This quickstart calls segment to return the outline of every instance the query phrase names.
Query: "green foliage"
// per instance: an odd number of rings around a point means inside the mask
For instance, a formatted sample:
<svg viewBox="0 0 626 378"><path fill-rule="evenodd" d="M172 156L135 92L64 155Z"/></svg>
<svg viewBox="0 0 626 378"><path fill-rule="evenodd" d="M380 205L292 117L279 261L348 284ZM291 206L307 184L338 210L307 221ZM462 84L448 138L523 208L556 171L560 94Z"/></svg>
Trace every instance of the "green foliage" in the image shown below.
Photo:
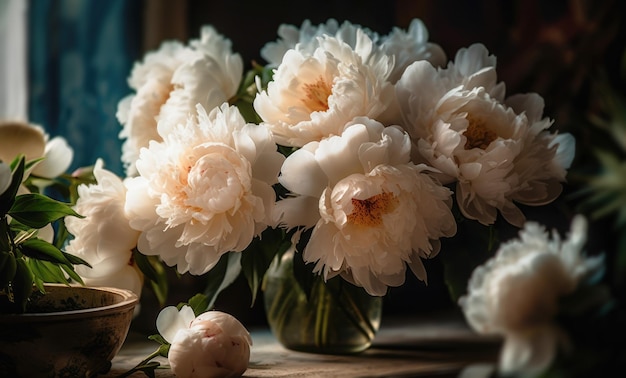
<svg viewBox="0 0 626 378"><path fill-rule="evenodd" d="M81 217L72 209L70 204L56 200L39 193L17 194L21 185L28 186L24 179L26 170L37 161L26 162L25 156L18 156L11 164L12 171L11 182L6 191L0 195L0 293L8 299L9 306L0 308L0 312L25 312L28 299L35 287L43 292L43 284L49 282L61 283L82 282L73 265L89 265L82 259L65 252L60 248L66 239L57 239L53 244L38 237L39 229L54 224L62 224L62 219L66 216Z"/></svg>

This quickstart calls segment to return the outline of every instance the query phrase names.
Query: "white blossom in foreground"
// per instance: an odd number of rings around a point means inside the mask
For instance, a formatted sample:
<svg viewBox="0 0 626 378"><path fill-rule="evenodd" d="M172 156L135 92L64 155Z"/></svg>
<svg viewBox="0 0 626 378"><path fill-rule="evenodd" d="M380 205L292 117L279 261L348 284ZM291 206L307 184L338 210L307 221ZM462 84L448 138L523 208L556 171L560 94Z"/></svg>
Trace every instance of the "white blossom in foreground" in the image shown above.
<svg viewBox="0 0 626 378"><path fill-rule="evenodd" d="M287 51L266 90L258 93L254 101L254 108L264 122L274 135L278 144L299 147L311 141L318 141L328 136L341 134L346 123L358 116L375 118L384 113L393 101L393 88L387 79L393 67L393 59L381 53L372 40L365 32L357 28L355 48L337 38L325 35L318 40L319 46L311 53L296 48Z"/></svg>
<svg viewBox="0 0 626 378"><path fill-rule="evenodd" d="M90 264L92 268L82 265L76 266L76 271L88 286L110 286L130 290L140 296L143 282L143 275L139 270L132 258L132 252L137 244L139 232L132 229L124 211L126 189L121 179L113 173L103 168L103 159L97 159L93 172L97 183L89 185L81 184L78 188L79 199L73 209L85 218L71 217L66 217L65 222L68 232L74 236L66 248L67 252L82 258Z"/></svg>
<svg viewBox="0 0 626 378"><path fill-rule="evenodd" d="M421 259L435 256L439 250L439 238L456 234L456 223L450 210L451 192L427 174L427 166L410 163L410 137L398 127L386 127L374 120L358 118L339 135L317 142L311 142L293 153L284 161L279 182L295 196L278 201L276 215L280 224L288 228L302 226L313 229L309 242L303 252L304 261L315 263L314 272L322 273L325 279L339 275L377 296L385 295L388 287L400 285L405 281L406 264L420 280L426 280L426 273Z"/></svg>
<svg viewBox="0 0 626 378"><path fill-rule="evenodd" d="M521 228L526 219L516 204L543 205L551 202L560 195L566 174L574 156L575 140L570 134L559 134L548 131L553 121L543 117L544 100L537 94L515 95L505 99L504 83L498 83L495 69L496 59L488 53L484 45L476 44L468 48L459 50L454 60L444 69L437 69L427 62L419 61L410 65L396 85L396 95L404 120L403 126L409 132L415 145L413 160L417 162L426 162L442 172L440 179L445 183L456 182L456 198L463 215L485 224L495 223L498 212L510 223Z"/></svg>
<svg viewBox="0 0 626 378"><path fill-rule="evenodd" d="M242 77L243 69L243 62L239 54L234 54L231 50L231 41L222 36L212 26L204 26L201 30L201 37L190 41L188 46L175 41L166 41L158 49L145 55L143 61L135 63L129 78L129 86L136 92L119 101L117 117L123 127L119 137L125 140L122 146L122 157L128 177L137 175L135 163L139 156L140 149L148 146L150 140L160 141L173 125L186 122L187 117L194 114L196 104L202 104L207 110L218 106L235 95ZM169 118L161 127L157 126L162 118Z"/></svg>
<svg viewBox="0 0 626 378"><path fill-rule="evenodd" d="M535 377L549 366L556 354L559 345L567 346L567 336L555 322L555 318L559 311L558 302L562 296L573 293L581 279L602 269L603 260L601 256L585 258L582 252L586 239L587 225L585 219L579 215L573 220L569 237L563 242L555 231L551 239L543 226L533 222L527 222L518 239L502 244L495 256L474 270L469 281L467 294L459 299L459 303L469 324L476 331L485 334L495 334L503 336L504 344L500 354L499 369L504 374L514 373Z"/></svg>
<svg viewBox="0 0 626 378"><path fill-rule="evenodd" d="M248 366L252 341L249 333L241 323L231 315L218 311L207 311L195 317L192 308L185 305L179 310L173 306L166 307L159 314L156 322L159 333L171 344L168 355L168 360L173 373L179 378L236 377L243 375Z"/></svg>
<svg viewBox="0 0 626 378"><path fill-rule="evenodd" d="M278 152L270 131L262 125L247 124L237 108L224 103L221 107L215 108L208 114L202 106L198 104L196 117L190 117L186 123L176 125L162 142L151 142L149 148L143 149L137 164L139 176L126 181L127 188L126 207L133 228L141 231L138 248L145 255L159 255L168 266L176 265L179 272L200 275L210 270L225 252L242 252L268 225L275 200L275 194L272 185L277 183L278 175L284 156Z"/></svg>

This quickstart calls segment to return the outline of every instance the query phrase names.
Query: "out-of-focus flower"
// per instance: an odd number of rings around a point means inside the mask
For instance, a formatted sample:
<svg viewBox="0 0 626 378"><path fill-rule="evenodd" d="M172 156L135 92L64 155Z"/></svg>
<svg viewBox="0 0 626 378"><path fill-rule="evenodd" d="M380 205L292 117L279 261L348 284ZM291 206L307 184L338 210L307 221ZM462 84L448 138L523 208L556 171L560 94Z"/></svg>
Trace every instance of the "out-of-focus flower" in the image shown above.
<svg viewBox="0 0 626 378"><path fill-rule="evenodd" d="M373 120L358 117L353 124L348 124L341 135L308 144L291 154L284 162L279 180L296 197L283 199L277 203L277 216L280 223L290 228L300 226L315 227L303 254L304 261L317 263L313 272L323 272L325 279L341 274L344 278L362 287L372 295L383 296L389 286L400 286L405 280L406 263L419 279L426 280L426 273L420 258L434 257L439 250L439 237L455 235L456 223L450 210L451 192L429 176L425 165L416 165L410 162L410 138L401 128L387 127Z"/></svg>
<svg viewBox="0 0 626 378"><path fill-rule="evenodd" d="M27 161L44 158L26 173L49 179L55 178L66 172L73 160L73 150L64 137L58 136L51 139L41 126L24 122L12 121L0 122L0 161L11 162L19 154L23 154Z"/></svg>
<svg viewBox="0 0 626 378"><path fill-rule="evenodd" d="M195 114L195 104L202 104L207 110L220 105L235 95L242 78L243 62L239 54L231 53L231 41L221 36L212 26L206 26L201 29L201 38L190 41L189 47L173 41L164 42L158 50L146 54L144 60L135 64L129 78L129 85L136 93L129 95L118 104L117 118L124 127L119 136L125 140L122 147L122 157L128 177L137 175L135 163L139 156L140 149L147 146L151 140L161 141L171 128L180 123L185 123L188 116ZM158 124L164 117L169 120L160 126Z"/></svg>
<svg viewBox="0 0 626 378"><path fill-rule="evenodd" d="M224 104L208 113L198 104L197 117L190 117L186 123L177 125L161 142L152 142L149 148L143 150L136 166L140 175L127 181L126 210L130 219L130 225L141 232L138 248L145 255L158 255L170 266L176 265L179 272L200 275L211 269L218 261L221 255L230 251L241 252L269 225L271 212L275 201L275 193L272 187L278 180L278 172L285 157L278 152L269 130L261 125L247 124L236 107Z"/></svg>
<svg viewBox="0 0 626 378"><path fill-rule="evenodd" d="M143 275L136 266L132 258L132 252L137 244L139 232L131 228L124 210L126 190L122 180L115 174L103 168L103 159L97 159L93 172L97 183L90 185L80 184L77 189L79 197L73 209L85 218L66 217L65 222L67 229L73 236L66 248L68 252L80 257L89 263L92 267L78 266L76 270L87 286L108 286L131 290L139 296L141 295L143 280Z"/></svg>
<svg viewBox="0 0 626 378"><path fill-rule="evenodd" d="M388 79L393 67L393 59L381 53L372 40L366 33L359 29L356 32L355 48L335 37L324 35L318 41L319 46L311 53L296 48L287 51L266 90L259 93L254 100L254 109L274 135L278 144L289 146L300 147L311 141L318 141L328 136L341 134L346 123L358 116L365 116L374 119L384 113L393 101L393 87Z"/></svg>
<svg viewBox="0 0 626 378"><path fill-rule="evenodd" d="M45 134L41 128L31 124L18 121L5 121L0 123L0 161L8 163L12 162L18 155L23 154L27 162L44 156L46 144L46 138Z"/></svg>
<svg viewBox="0 0 626 378"><path fill-rule="evenodd" d="M580 214L573 219L570 236L563 243L555 231L551 240L542 225L532 222L527 222L518 240L511 240L501 245L495 256L474 270L468 284L468 293L459 299L459 303L469 324L479 333L503 335L504 343L500 356L499 369L504 374L516 373L532 376L537 375L549 366L555 356L559 345L567 346L568 337L556 323L555 318L559 311L559 299L574 292L582 279L603 269L603 256L584 257L582 251L586 240L587 222Z"/></svg>
<svg viewBox="0 0 626 378"><path fill-rule="evenodd" d="M574 138L569 134L550 133L551 120L542 117L544 102L538 94L515 95L505 99L504 83L498 83L495 70L496 58L490 55L483 45L475 44L468 48L459 50L454 60L444 69L436 70L429 62L418 61L408 67L396 86L397 98L404 120L404 125L416 145L414 161L425 161L442 172L440 179L445 183L456 182L456 198L463 214L484 224L494 224L498 211L511 224L521 227L526 219L514 202L530 205L544 205L556 199L562 191L562 183L574 156Z"/></svg>
<svg viewBox="0 0 626 378"><path fill-rule="evenodd" d="M235 377L243 375L248 366L252 341L249 333L241 323L231 315L220 311L207 311L195 317L192 308L185 305L179 310L173 306L165 307L157 317L157 329L164 339L171 344L168 354L168 360L173 373L178 377L185 378L224 377Z"/></svg>

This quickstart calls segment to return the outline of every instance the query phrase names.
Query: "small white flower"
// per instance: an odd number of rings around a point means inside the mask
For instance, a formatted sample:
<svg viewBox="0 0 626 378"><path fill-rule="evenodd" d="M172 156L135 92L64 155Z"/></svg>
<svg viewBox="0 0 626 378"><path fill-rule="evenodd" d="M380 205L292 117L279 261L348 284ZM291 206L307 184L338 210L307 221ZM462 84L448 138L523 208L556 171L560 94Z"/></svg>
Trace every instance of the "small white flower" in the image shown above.
<svg viewBox="0 0 626 378"><path fill-rule="evenodd" d="M61 175L67 171L72 163L74 151L65 138L58 136L48 139L48 135L46 133L46 144L44 152L44 159L35 166L32 172L35 175L46 178L55 178Z"/></svg>
<svg viewBox="0 0 626 378"><path fill-rule="evenodd" d="M567 337L554 321L558 311L558 298L573 292L582 278L601 269L603 261L601 256L586 258L582 255L582 249L586 241L586 220L580 215L573 220L569 238L562 243L558 234L554 232L551 240L543 227L533 222L527 222L518 239L503 243L493 258L475 269L468 283L468 293L459 299L459 303L469 324L479 333L503 335L504 344L500 357L500 370L504 373L519 373L531 376L541 373L551 362L555 356L558 345L567 342Z"/></svg>
<svg viewBox="0 0 626 378"><path fill-rule="evenodd" d="M103 168L103 160L97 159L93 172L98 184L87 185L83 184L78 187L79 198L73 209L85 218L71 217L66 217L65 222L68 232L74 236L70 241L67 247L67 252L82 258L90 264L92 268L81 265L76 266L76 271L83 279L88 286L108 286L131 290L140 297L143 281L143 277L132 260L132 251L137 244L139 232L131 228L127 217L124 211L124 204L126 196L126 189L121 179L113 173Z"/></svg>
<svg viewBox="0 0 626 378"><path fill-rule="evenodd" d="M316 263L314 271L323 273L325 279L341 274L344 278L364 288L372 295L383 296L389 286L399 286L404 282L407 263L418 279L426 280L426 274L421 259L435 256L439 250L439 237L455 235L456 224L449 207L451 192L427 175L426 165L416 165L410 162L410 137L398 127L386 127L374 120L359 118L346 127L341 135L308 144L291 154L284 163L279 181L296 196L277 202L277 216L280 223L289 228L300 226L314 227L311 237L303 253L304 261Z"/></svg>
<svg viewBox="0 0 626 378"><path fill-rule="evenodd" d="M197 117L189 118L186 123L175 126L162 142L151 142L149 148L143 149L137 164L139 176L127 181L126 208L133 228L141 231L138 248L143 254L158 255L170 266L176 265L179 273L203 274L210 270L218 261L221 255L230 251L240 252L270 224L269 214L274 205L275 195L272 185L277 182L279 169L285 157L278 152L269 130L262 125L246 124L238 109L225 103L208 114L200 104L197 109Z"/></svg>
<svg viewBox="0 0 626 378"><path fill-rule="evenodd" d="M397 99L404 118L404 126L411 136L415 146L413 159L417 162L426 162L441 171L440 179L445 183L456 182L456 195L460 209L465 216L485 224L494 224L498 212L511 224L521 227L525 218L515 202L530 205L544 205L556 199L561 192L563 182L574 155L574 138L569 134L558 135L548 131L553 121L543 117L543 100L538 94L516 95L505 99L504 83L498 83L495 69L496 59L488 54L484 45L476 44L458 52L453 63L446 68L437 70L427 62L419 61L410 65L396 85Z"/></svg>
<svg viewBox="0 0 626 378"><path fill-rule="evenodd" d="M231 42L219 34L212 26L204 26L201 30L201 38L190 42L188 47L177 42L164 42L157 51L146 54L143 61L135 64L129 79L129 86L137 92L129 95L118 104L117 118L124 127L119 136L125 139L122 148L122 157L128 177L137 175L135 164L142 146L147 148L150 140L160 141L176 124L186 122L187 117L194 114L196 104L202 104L207 110L218 106L235 95L242 77L243 69L243 61L239 54L233 54L231 50ZM167 122L159 122L166 118Z"/></svg>
<svg viewBox="0 0 626 378"><path fill-rule="evenodd" d="M195 318L192 309L188 306L183 306L179 312L175 307L171 306L163 309L157 317L157 328L160 334L171 344L168 355L168 360L172 371L177 377L184 378L227 377L237 377L243 375L248 366L252 341L249 333L241 323L231 315L218 311L207 311Z"/></svg>
<svg viewBox="0 0 626 378"><path fill-rule="evenodd" d="M339 135L346 123L358 116L376 118L384 112L393 101L393 87L387 80L393 66L393 60L380 52L370 37L361 30L357 28L354 47L334 37L325 35L318 39L319 45L312 54L297 48L287 51L266 90L258 94L254 101L254 108L264 122L272 131L278 144L300 147L309 142L314 141L333 135Z"/></svg>

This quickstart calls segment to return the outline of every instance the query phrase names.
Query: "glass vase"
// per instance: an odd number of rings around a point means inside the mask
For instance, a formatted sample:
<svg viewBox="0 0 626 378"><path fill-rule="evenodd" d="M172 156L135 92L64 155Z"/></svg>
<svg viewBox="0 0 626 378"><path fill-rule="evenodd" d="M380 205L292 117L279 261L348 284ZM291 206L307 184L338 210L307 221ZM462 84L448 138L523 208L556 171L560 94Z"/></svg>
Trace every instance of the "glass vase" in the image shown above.
<svg viewBox="0 0 626 378"><path fill-rule="evenodd" d="M366 350L371 344L379 328L382 311L382 298L371 296L362 288L351 284L340 277L336 277L324 282L321 276L312 275L308 295L294 276L293 261L293 253L286 253L281 259L274 261L265 278L264 303L266 314L272 333L283 346L289 349L303 352L329 354L353 354Z"/></svg>

